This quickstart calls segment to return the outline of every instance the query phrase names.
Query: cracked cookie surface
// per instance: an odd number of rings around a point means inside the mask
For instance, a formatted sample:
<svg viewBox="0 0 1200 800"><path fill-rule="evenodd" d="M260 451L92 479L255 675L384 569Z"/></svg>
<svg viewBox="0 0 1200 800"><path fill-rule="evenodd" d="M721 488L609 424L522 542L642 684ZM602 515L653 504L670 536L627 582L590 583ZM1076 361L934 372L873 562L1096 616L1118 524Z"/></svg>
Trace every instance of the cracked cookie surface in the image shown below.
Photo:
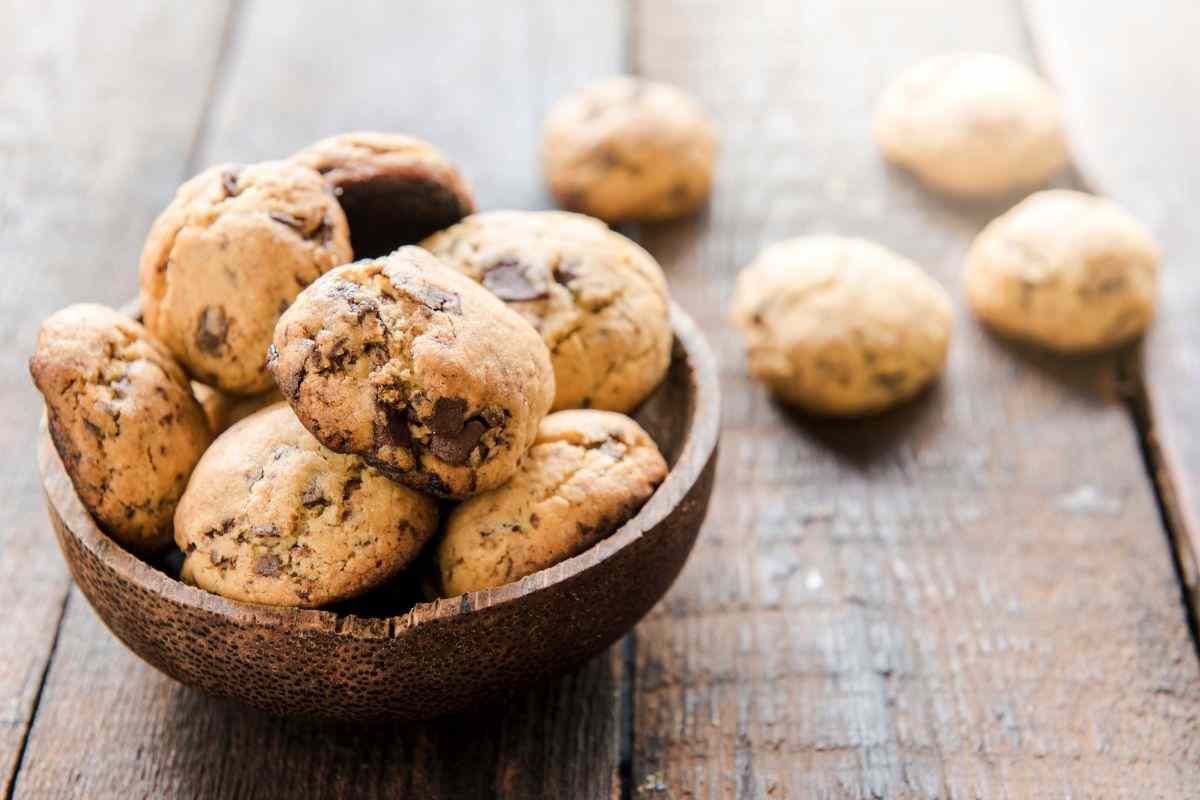
<svg viewBox="0 0 1200 800"><path fill-rule="evenodd" d="M542 166L550 189L564 208L586 213L612 223L663 220L687 215L705 202L711 191L717 153L717 137L714 124L704 109L689 96L672 86L629 76L619 76L595 82L561 98L550 109L542 126Z"/></svg>
<svg viewBox="0 0 1200 800"><path fill-rule="evenodd" d="M812 236L787 240L768 247L738 275L730 312L731 320L745 338L749 371L787 402L814 413L851 416L878 412L912 397L944 370L952 326L951 302L945 290L916 264L878 245L863 240L829 236Z"/></svg>
<svg viewBox="0 0 1200 800"><path fill-rule="evenodd" d="M352 259L348 227L341 209L318 173L300 165L284 162L267 162L248 166L228 164L212 167L185 183L151 228L140 261L140 301L146 325L172 352L194 378L230 394L260 394L271 388L271 377L264 364L276 319L302 289L330 268Z"/></svg>
<svg viewBox="0 0 1200 800"><path fill-rule="evenodd" d="M355 456L334 453L317 442L283 402L238 422L215 441L197 466L175 514L175 541L185 554L182 578L206 590L237 600L272 605L317 607L361 594L383 583L410 563L438 526L435 500L389 480Z"/></svg>
<svg viewBox="0 0 1200 800"><path fill-rule="evenodd" d="M1044 183L1067 163L1068 153L1060 106L1053 88L1029 68L1008 58L986 53L954 53L929 58L900 74L882 94L874 121L875 139L887 158L913 172L920 180L936 189L963 197L999 194Z"/></svg>
<svg viewBox="0 0 1200 800"><path fill-rule="evenodd" d="M589 410L572 410L555 413L543 419L536 440L518 471L508 483L497 490L471 498L451 512L437 554L443 594L447 597L506 584L575 556L613 533L641 508L669 470L655 443L635 421L618 413Z"/></svg>
<svg viewBox="0 0 1200 800"><path fill-rule="evenodd" d="M408 245L381 259L359 262L333 270L305 290L278 322L270 362L281 392L316 438L335 451L359 454L390 477L439 496L460 498L496 487L511 477L554 398L554 377L547 348L531 325L480 286L419 248Z"/></svg>
<svg viewBox="0 0 1200 800"><path fill-rule="evenodd" d="M477 214L427 239L423 245L445 263L477 281L523 316L542 336L551 354L557 387L553 410L584 407L625 412L635 408L658 386L670 364L672 340L667 285L660 266L645 250L596 219L568 212L495 211Z"/></svg>
<svg viewBox="0 0 1200 800"><path fill-rule="evenodd" d="M140 324L109 308L81 303L56 312L42 324L35 353L29 362L32 378L45 399L50 433L80 499L111 538L138 554L152 554L170 543L172 515L193 468L211 439L203 411L193 395L184 372L167 351Z"/></svg>
<svg viewBox="0 0 1200 800"><path fill-rule="evenodd" d="M969 304L976 316L1001 333L1066 353L1100 350L1131 340L1142 334L1155 314L1160 253L1148 229L1107 199L1076 191L1053 190L1035 193L993 221L975 239L968 254L964 286Z"/></svg>
<svg viewBox="0 0 1200 800"><path fill-rule="evenodd" d="M352 132L331 137L317 142L294 155L292 160L318 171L333 189L348 219L354 251L359 259L384 256L403 245L416 243L433 232L453 224L474 211L475 204L471 188L456 166L434 146L418 138L400 134L373 132Z"/></svg>

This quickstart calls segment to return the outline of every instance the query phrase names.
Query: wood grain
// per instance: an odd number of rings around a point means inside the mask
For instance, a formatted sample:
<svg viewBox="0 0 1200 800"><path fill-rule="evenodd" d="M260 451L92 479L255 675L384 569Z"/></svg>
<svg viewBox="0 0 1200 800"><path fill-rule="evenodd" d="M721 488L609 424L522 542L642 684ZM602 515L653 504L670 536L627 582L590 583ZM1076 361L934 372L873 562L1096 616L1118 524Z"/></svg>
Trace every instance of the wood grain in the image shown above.
<svg viewBox="0 0 1200 800"><path fill-rule="evenodd" d="M1191 797L1200 778L1200 678L1154 496L1140 462L1136 431L1115 388L1116 363L1103 358L1067 364L1002 343L983 332L960 309L948 376L916 404L874 420L819 424L778 408L745 379L743 357L721 318L735 271L768 242L800 234L833 232L871 237L925 264L954 294L969 238L1006 203L959 206L930 195L881 162L868 133L873 103L889 77L921 57L947 50L982 49L1030 59L1017 9L1003 0L906 0L881 7L865 1L640 2L635 20L638 71L689 88L718 116L725 139L720 177L708 218L642 231L642 240L665 264L675 296L721 344L725 403L723 455L708 525L680 582L638 631L634 696L633 790L643 797Z"/></svg>
<svg viewBox="0 0 1200 800"><path fill-rule="evenodd" d="M250 797L279 796L394 797L613 797L617 792L620 659L616 651L501 708L429 725L362 729L319 728L284 722L195 695L142 664L105 631L83 599L74 594L16 791L16 797L65 796L96 798L138 796ZM284 156L322 135L355 128L395 129L430 138L460 162L475 184L482 207L536 207L546 204L535 163L537 125L547 103L571 84L616 70L622 57L623 21L620 3L591 4L577 12L548 0L511 4L448 2L433 4L357 3L353 5L250 0L241 7L228 60L192 168L224 159L247 161ZM166 204L170 189L158 188L151 206Z"/></svg>
<svg viewBox="0 0 1200 800"><path fill-rule="evenodd" d="M1107 194L1151 225L1165 250L1159 318L1146 339L1142 363L1134 362L1130 370L1142 383L1149 426L1148 439L1165 504L1178 540L1178 549L1194 607L1200 604L1200 493L1200 392L1200 318L1200 280L1195 267L1200 258L1200 228L1194 222L1196 193L1200 183L1200 164L1194 154L1200 138L1200 64L1195 53L1195 32L1200 30L1200 4L1154 0L1138 7L1136 15L1116 6L1075 0L1026 0L1031 31L1044 65L1063 96L1074 155L1082 175L1093 190Z"/></svg>
<svg viewBox="0 0 1200 800"><path fill-rule="evenodd" d="M179 180L203 105L225 17L225 3L207 3L182 16L157 3L129 3L108 7L88 3L6 0L0 3L0 50L0 170L5 190L0 196L0 262L4 263L0 304L5 339L0 350L0 437L6 457L0 469L0 497L7 519L0 541L0 777L7 792L36 702L68 590L68 579L41 502L34 452L41 401L30 383L26 366L41 318L73 301L119 302L136 291L135 265L145 230L166 195ZM181 51L195 54L186 64L177 58Z"/></svg>

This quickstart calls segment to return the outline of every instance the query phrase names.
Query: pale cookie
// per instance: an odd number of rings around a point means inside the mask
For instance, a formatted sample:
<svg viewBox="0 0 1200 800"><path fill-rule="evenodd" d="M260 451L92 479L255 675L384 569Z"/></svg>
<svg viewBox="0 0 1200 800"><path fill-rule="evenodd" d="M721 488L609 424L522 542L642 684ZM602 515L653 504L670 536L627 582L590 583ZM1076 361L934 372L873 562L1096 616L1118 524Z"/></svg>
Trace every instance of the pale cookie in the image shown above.
<svg viewBox="0 0 1200 800"><path fill-rule="evenodd" d="M875 138L888 159L908 169L933 188L963 197L1001 194L1043 184L1067 163L1068 153L1059 101L1053 89L1029 68L1008 58L984 53L961 53L933 57L905 71L883 92L874 121Z"/></svg>
<svg viewBox="0 0 1200 800"><path fill-rule="evenodd" d="M864 240L827 236L812 236L783 241L767 248L738 275L730 317L745 337L749 371L785 401L813 413L852 416L878 412L911 398L943 371L952 327L952 307L947 293L916 264L880 246Z"/></svg>
<svg viewBox="0 0 1200 800"><path fill-rule="evenodd" d="M170 543L172 516L192 470L211 440L203 411L192 394L184 372L162 345L153 339L143 326L110 308L81 303L59 311L41 324L36 351L29 362L34 382L45 398L49 431L81 501L110 536L125 547L140 554L152 554Z"/></svg>
<svg viewBox="0 0 1200 800"><path fill-rule="evenodd" d="M213 443L196 468L175 514L175 541L185 555L182 577L203 589L236 600L278 606L317 607L362 594L390 579L411 561L437 529L437 501L387 479L355 456L334 453L317 442L283 402L255 414L229 429Z"/></svg>
<svg viewBox="0 0 1200 800"><path fill-rule="evenodd" d="M968 255L965 282L966 297L975 315L1001 333L1066 353L1100 350L1137 338L1146 328L1155 314L1160 252L1148 230L1109 200L1076 191L1056 190L1035 193L990 223L974 240Z"/></svg>
<svg viewBox="0 0 1200 800"><path fill-rule="evenodd" d="M191 385L194 396L200 402L213 434L218 435L241 420L266 407L282 401L282 396L275 387L261 394L248 396L229 395L199 382L193 381Z"/></svg>
<svg viewBox="0 0 1200 800"><path fill-rule="evenodd" d="M352 258L345 215L318 174L306 167L286 162L268 162L245 167L231 164L212 167L184 184L168 208L156 219L142 253L140 265L141 306L147 328L162 340L195 379L228 393L253 395L271 389L271 377L264 365L276 319L302 289L328 269Z"/></svg>
<svg viewBox="0 0 1200 800"><path fill-rule="evenodd" d="M477 214L423 242L442 261L481 283L538 329L551 353L557 387L553 410L586 407L625 412L637 407L661 381L669 365L673 338L666 281L658 264L645 250L596 219L566 212L499 211Z"/></svg>
<svg viewBox="0 0 1200 800"><path fill-rule="evenodd" d="M593 83L558 100L548 113L543 126L542 155L544 174L551 190L562 206L613 222L665 220L689 214L706 201L711 191L717 153L717 137L714 124L703 108L676 87L622 75Z"/></svg>
<svg viewBox="0 0 1200 800"><path fill-rule="evenodd" d="M471 189L455 165L431 144L411 136L374 132L352 132L324 139L294 155L292 159L318 171L333 189L349 221L353 247L358 258L372 258L386 255L402 245L415 243L432 233L453 224L474 211L475 204Z"/></svg>
<svg viewBox="0 0 1200 800"><path fill-rule="evenodd" d="M305 290L278 323L270 363L281 390L307 428L332 450L358 454L396 480L440 496L460 498L496 487L511 477L554 398L554 378L547 348L533 328L489 292L418 247L407 246L382 259L360 262L333 270Z"/></svg>
<svg viewBox="0 0 1200 800"><path fill-rule="evenodd" d="M612 533L639 511L669 470L654 441L632 419L616 413L588 410L556 412L543 420L535 442L515 476L500 489L468 499L451 513L436 553L444 596L452 596L512 582L583 552Z"/></svg>

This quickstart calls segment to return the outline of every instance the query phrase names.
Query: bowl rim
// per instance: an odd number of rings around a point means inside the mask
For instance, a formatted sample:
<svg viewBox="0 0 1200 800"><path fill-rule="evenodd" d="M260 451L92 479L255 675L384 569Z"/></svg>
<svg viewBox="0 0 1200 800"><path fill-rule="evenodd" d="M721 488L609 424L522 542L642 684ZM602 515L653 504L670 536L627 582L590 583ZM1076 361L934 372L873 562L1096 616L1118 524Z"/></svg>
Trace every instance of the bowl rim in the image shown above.
<svg viewBox="0 0 1200 800"><path fill-rule="evenodd" d="M676 343L684 351L693 398L682 446L668 475L637 514L610 536L576 556L511 583L453 597L421 602L402 614L384 618L368 618L326 610L262 605L226 598L186 584L148 564L118 544L100 529L81 501L48 432L45 413L41 418L38 440L38 459L44 493L53 510L76 541L122 580L177 605L219 616L231 623L314 631L360 639L395 639L420 626L444 622L484 610L510 604L590 570L630 546L661 524L696 484L717 447L720 427L720 398L716 360L702 333L688 314L671 301L670 317Z"/></svg>

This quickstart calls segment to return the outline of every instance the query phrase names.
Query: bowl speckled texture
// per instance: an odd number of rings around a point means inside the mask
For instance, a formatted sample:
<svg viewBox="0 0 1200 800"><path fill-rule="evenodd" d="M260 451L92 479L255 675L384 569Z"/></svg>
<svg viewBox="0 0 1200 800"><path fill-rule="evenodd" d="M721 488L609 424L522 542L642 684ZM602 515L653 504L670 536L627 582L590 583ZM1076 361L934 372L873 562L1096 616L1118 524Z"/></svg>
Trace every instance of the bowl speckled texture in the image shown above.
<svg viewBox="0 0 1200 800"><path fill-rule="evenodd" d="M136 654L181 683L278 714L351 721L420 719L453 712L527 686L569 668L604 650L643 617L674 581L689 554L707 510L715 470L720 411L717 372L712 354L692 320L673 306L674 353L667 379L635 416L661 447L672 471L640 512L609 538L576 557L510 585L416 606L398 617L369 618L326 611L263 607L229 600L186 585L123 550L97 527L77 496L43 424L39 460L49 514L71 573L101 619Z"/></svg>

